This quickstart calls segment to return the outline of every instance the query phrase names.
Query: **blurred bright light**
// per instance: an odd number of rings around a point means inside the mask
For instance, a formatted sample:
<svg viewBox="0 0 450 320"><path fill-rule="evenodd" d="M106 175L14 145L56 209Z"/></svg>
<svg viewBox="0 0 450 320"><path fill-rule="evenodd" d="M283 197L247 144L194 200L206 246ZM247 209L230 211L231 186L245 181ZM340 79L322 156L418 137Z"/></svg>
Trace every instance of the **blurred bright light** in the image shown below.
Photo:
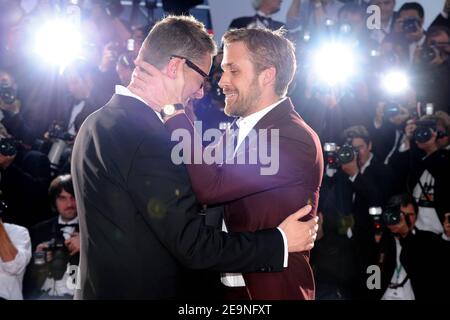
<svg viewBox="0 0 450 320"><path fill-rule="evenodd" d="M389 93L394 94L398 94L404 92L409 86L409 80L407 75L403 72L398 70L394 70L389 72L383 76L382 81L382 85L384 89L385 90Z"/></svg>
<svg viewBox="0 0 450 320"><path fill-rule="evenodd" d="M63 68L81 55L81 34L74 25L62 20L55 20L45 23L44 25L36 34L35 44L34 48L36 53L46 62Z"/></svg>
<svg viewBox="0 0 450 320"><path fill-rule="evenodd" d="M351 45L345 43L333 42L324 45L317 50L314 54L313 61L314 70L320 81L332 86L345 84L351 77L355 75L356 69L356 56Z"/></svg>

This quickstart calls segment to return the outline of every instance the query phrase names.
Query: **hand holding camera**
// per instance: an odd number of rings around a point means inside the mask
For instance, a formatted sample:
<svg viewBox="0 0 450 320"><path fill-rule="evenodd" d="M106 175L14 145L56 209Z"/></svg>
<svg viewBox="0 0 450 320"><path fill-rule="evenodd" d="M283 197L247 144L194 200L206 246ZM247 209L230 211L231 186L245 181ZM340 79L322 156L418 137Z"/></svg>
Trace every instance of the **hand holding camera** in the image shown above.
<svg viewBox="0 0 450 320"><path fill-rule="evenodd" d="M450 212L445 214L445 219L443 227L444 227L444 232L447 237L450 237Z"/></svg>
<svg viewBox="0 0 450 320"><path fill-rule="evenodd" d="M353 155L353 159L349 162L344 164L343 163L341 167L344 172L350 177L353 177L357 175L359 171L358 165L357 162L357 157Z"/></svg>
<svg viewBox="0 0 450 320"><path fill-rule="evenodd" d="M72 256L80 252L80 238L79 233L76 233L72 234L71 238L67 239L64 243L66 247L69 251L69 255Z"/></svg>

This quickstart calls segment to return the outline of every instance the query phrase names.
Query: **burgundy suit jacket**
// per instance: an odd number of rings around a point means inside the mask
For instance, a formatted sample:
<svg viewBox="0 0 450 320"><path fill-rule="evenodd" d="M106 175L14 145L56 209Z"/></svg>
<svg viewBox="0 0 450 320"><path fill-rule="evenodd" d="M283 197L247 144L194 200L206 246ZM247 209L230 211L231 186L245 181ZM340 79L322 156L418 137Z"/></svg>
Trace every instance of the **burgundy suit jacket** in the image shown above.
<svg viewBox="0 0 450 320"><path fill-rule="evenodd" d="M323 170L323 159L320 141L316 134L295 111L290 99L286 99L263 117L253 129L279 129L279 171L273 175L261 175L260 167L266 167L258 161L256 164L186 164L193 188L199 201L205 204L225 203L225 221L229 232L252 231L276 227L288 216L311 201L314 208L308 218L312 218L316 213ZM251 273L243 274L250 299L314 299L315 290L313 274L309 262L309 252L289 253L288 267L283 271ZM167 121L166 125L172 132L179 128L187 129L195 137L193 126L185 115L177 115ZM241 144L238 149L236 157L242 152L248 159L249 152L256 147L256 140L250 138L245 145ZM222 147L224 138L215 148ZM269 140L274 136L269 134ZM197 134L196 139L201 139Z"/></svg>

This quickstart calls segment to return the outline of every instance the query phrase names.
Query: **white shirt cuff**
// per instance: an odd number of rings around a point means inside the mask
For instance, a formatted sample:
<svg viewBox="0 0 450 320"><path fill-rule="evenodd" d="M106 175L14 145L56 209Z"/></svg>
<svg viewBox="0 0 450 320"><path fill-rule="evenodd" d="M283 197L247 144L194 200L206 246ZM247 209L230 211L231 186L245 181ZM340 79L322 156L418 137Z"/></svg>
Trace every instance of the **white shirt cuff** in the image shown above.
<svg viewBox="0 0 450 320"><path fill-rule="evenodd" d="M282 236L284 245L284 258L283 267L286 268L288 267L288 246L287 239L285 234L282 230L281 228L277 227L277 228L280 232Z"/></svg>

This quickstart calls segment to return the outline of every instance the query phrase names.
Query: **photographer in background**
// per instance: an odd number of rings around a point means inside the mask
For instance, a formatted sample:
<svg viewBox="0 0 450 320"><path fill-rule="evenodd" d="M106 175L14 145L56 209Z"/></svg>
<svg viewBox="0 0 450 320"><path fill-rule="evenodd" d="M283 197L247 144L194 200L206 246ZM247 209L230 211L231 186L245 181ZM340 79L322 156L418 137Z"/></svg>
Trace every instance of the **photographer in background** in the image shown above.
<svg viewBox="0 0 450 320"><path fill-rule="evenodd" d="M13 75L5 70L0 70L0 122L7 130L9 134L30 144L33 142L33 134L29 127L29 123L25 120L23 106L18 94L18 85Z"/></svg>
<svg viewBox="0 0 450 320"><path fill-rule="evenodd" d="M47 156L41 152L25 149L19 141L4 136L0 136L0 182L1 198L8 204L9 208L8 222L24 226L28 228L37 222L48 216L49 209L46 199L47 190L50 179L50 164Z"/></svg>
<svg viewBox="0 0 450 320"><path fill-rule="evenodd" d="M417 49L422 46L425 41L425 33L423 29L424 19L424 8L419 3L415 2L409 2L402 5L398 12L398 16L394 23L394 32L400 35L404 42L407 47L409 54L409 60L412 64Z"/></svg>
<svg viewBox="0 0 450 320"><path fill-rule="evenodd" d="M440 110L449 113L450 111L450 29L442 26L430 27L427 33L425 44L416 54L415 69L414 71L417 79L415 84L419 101L434 103L435 110Z"/></svg>
<svg viewBox="0 0 450 320"><path fill-rule="evenodd" d="M415 228L418 208L413 198L407 194L392 196L382 214L382 220L385 227L379 244L375 263L381 267L381 289L374 292L381 300L412 300L435 299L444 299L449 297L447 282L448 261L447 256L450 242L446 242L436 234Z"/></svg>
<svg viewBox="0 0 450 320"><path fill-rule="evenodd" d="M31 256L31 243L29 234L27 229L21 226L16 225L3 222L3 216L7 208L3 202L0 202L0 300L4 299L11 300L23 300L22 289L22 283L26 267L30 260Z"/></svg>
<svg viewBox="0 0 450 320"><path fill-rule="evenodd" d="M26 281L26 291L28 297L34 299L55 298L60 299L73 297L73 289L68 287L67 283L71 274L68 271L68 266L78 266L79 260L80 243L78 219L71 175L65 175L59 176L52 181L49 190L49 197L57 216L49 220L39 223L31 229L31 236L33 245L34 259L27 272Z"/></svg>
<svg viewBox="0 0 450 320"><path fill-rule="evenodd" d="M408 121L405 131L405 136L400 152L393 157L392 161L396 162L396 166L408 169L407 171L396 173L399 174L404 174L408 189L415 199L418 204L418 218L416 223L416 227L421 230L429 231L439 234L443 234L444 210L447 206L448 192L450 189L450 153L448 149L448 138L450 126L448 115L442 112L438 112L435 114L421 117L419 121L412 120Z"/></svg>
<svg viewBox="0 0 450 320"><path fill-rule="evenodd" d="M47 154L51 164L53 177L59 174L70 173L70 159L73 142L81 125L90 114L97 110L99 105L96 100L93 94L95 92L94 87L96 80L96 71L94 66L83 60L78 60L66 67L63 75L69 96L66 105L60 108L52 124L49 129L44 135L45 140L38 141L40 145L38 149Z"/></svg>
<svg viewBox="0 0 450 320"><path fill-rule="evenodd" d="M366 270L374 250L374 231L373 223L368 211L371 206L382 206L391 194L392 174L389 167L380 162L372 153L372 142L366 128L362 126L354 126L344 130L344 135L346 143L341 149L345 147L348 151L346 156L336 173L328 184L332 184L335 200L336 198L335 206L338 211L345 215L353 214L354 224L347 232L350 237L354 239L357 261L356 268L357 279L353 294L355 298L360 298L364 299L368 297L366 283L367 275Z"/></svg>

